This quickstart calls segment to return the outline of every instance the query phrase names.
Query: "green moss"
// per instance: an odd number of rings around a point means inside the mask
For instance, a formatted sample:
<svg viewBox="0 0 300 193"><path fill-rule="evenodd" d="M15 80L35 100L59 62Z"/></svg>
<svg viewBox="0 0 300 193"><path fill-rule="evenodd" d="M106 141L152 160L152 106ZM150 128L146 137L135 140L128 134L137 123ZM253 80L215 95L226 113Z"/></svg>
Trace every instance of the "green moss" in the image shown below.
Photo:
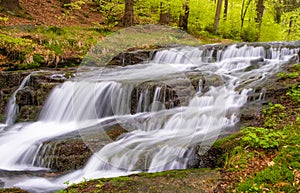
<svg viewBox="0 0 300 193"><path fill-rule="evenodd" d="M66 34L65 30L62 28L60 28L55 26L51 26L47 28L46 31L46 32L51 33L52 33L59 36L62 35Z"/></svg>
<svg viewBox="0 0 300 193"><path fill-rule="evenodd" d="M278 77L282 79L294 79L298 77L299 75L299 73L297 72L285 73L287 72L281 72L277 74Z"/></svg>
<svg viewBox="0 0 300 193"><path fill-rule="evenodd" d="M17 68L17 70L25 70L39 68L41 66L40 63L36 62L31 62L33 63L25 64L23 63L18 65Z"/></svg>
<svg viewBox="0 0 300 193"><path fill-rule="evenodd" d="M297 86L294 86L290 89L289 90L287 93L288 96L291 97L292 100L298 103L300 103L300 85L295 85Z"/></svg>

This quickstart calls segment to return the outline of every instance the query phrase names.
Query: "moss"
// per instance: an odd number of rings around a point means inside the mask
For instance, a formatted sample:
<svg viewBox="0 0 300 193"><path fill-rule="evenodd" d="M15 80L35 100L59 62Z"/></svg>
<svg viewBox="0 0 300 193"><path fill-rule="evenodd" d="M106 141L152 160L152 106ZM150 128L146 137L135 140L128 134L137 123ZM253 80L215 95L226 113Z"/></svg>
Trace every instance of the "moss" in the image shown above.
<svg viewBox="0 0 300 193"><path fill-rule="evenodd" d="M51 26L47 28L46 31L46 32L55 34L56 35L60 35L58 36L66 34L65 30L62 28L60 28L55 26Z"/></svg>
<svg viewBox="0 0 300 193"><path fill-rule="evenodd" d="M281 72L277 74L278 77L282 79L294 79L298 77L299 75L299 73L297 72L285 73L287 72Z"/></svg>
<svg viewBox="0 0 300 193"><path fill-rule="evenodd" d="M141 173L132 175L113 178L107 178L99 179L88 181L85 180L81 183L74 185L69 186L66 190L62 190L57 193L72 192L207 192L215 187L216 187L219 177L216 171L214 171L207 169L189 169L187 170L177 170L167 171L155 173ZM191 183L192 185L188 184Z"/></svg>

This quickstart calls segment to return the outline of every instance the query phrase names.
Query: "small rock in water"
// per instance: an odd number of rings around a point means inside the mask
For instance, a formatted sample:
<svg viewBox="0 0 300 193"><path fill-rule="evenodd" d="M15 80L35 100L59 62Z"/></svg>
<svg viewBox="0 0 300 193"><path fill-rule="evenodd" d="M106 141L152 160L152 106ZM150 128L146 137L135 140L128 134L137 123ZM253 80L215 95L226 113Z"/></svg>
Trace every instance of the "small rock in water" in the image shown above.
<svg viewBox="0 0 300 193"><path fill-rule="evenodd" d="M0 182L0 188L3 188L5 184L1 179Z"/></svg>

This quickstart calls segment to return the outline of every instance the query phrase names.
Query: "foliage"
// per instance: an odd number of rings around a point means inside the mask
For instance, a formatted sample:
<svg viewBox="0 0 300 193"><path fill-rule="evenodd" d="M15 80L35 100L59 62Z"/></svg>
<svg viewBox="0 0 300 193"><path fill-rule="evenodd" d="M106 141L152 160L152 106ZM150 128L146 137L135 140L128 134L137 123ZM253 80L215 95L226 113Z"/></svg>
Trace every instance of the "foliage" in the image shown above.
<svg viewBox="0 0 300 193"><path fill-rule="evenodd" d="M247 128L243 128L240 132L244 135L242 139L241 139L244 144L249 146L253 148L260 148L265 149L274 148L278 148L284 137L283 133L280 131L273 130L264 128L249 127Z"/></svg>
<svg viewBox="0 0 300 193"><path fill-rule="evenodd" d="M299 71L300 71L300 64L295 64L293 67L294 70Z"/></svg>
<svg viewBox="0 0 300 193"><path fill-rule="evenodd" d="M296 40L300 39L299 18L299 4L296 3L293 8L285 8L291 6L284 3L271 1L264 1L265 11L262 20L261 29L258 29L255 20L257 16L256 9L256 1L250 0L234 0L229 2L226 18L223 14L221 17L218 33L223 37L237 40L252 41ZM183 8L184 0L176 0L172 1L160 0L150 0L148 1L135 1L134 10L136 23L141 24L158 23L161 13L170 12L170 25L178 28L179 16L184 12ZM201 1L195 0L189 0L189 16L188 31L193 34L199 34L205 31L210 33L212 32L216 6L216 1L205 0ZM122 18L124 5L124 1L118 0L105 1L96 0L92 1L99 7L99 11L103 14L106 19L106 24L116 25ZM278 19L278 6L285 11L280 12L280 22ZM222 14L224 11L224 5L222 8ZM244 8L247 3L247 9ZM243 17L243 26L242 23L242 15ZM290 21L292 21L292 25L290 25ZM288 2L291 4L294 2Z"/></svg>
<svg viewBox="0 0 300 193"><path fill-rule="evenodd" d="M287 93L288 96L291 97L292 100L300 104L300 85L296 85L298 86L294 86L290 89L289 90Z"/></svg>
<svg viewBox="0 0 300 193"><path fill-rule="evenodd" d="M98 11L100 11L105 19L105 25L110 28L116 26L121 20L124 8L124 4L122 3L125 1L120 0L102 1L98 0L94 2L96 3L98 7Z"/></svg>
<svg viewBox="0 0 300 193"><path fill-rule="evenodd" d="M77 1L66 4L64 4L64 7L66 7L72 10L80 10L82 5L86 3L84 0L77 0Z"/></svg>
<svg viewBox="0 0 300 193"><path fill-rule="evenodd" d="M277 74L278 77L282 79L294 79L298 77L299 75L299 73L297 72L288 73L284 72L281 72Z"/></svg>
<svg viewBox="0 0 300 193"><path fill-rule="evenodd" d="M256 29L252 27L248 26L249 27L245 28L241 31L241 35L240 36L243 41L252 42L258 41L257 40L257 33L258 33Z"/></svg>
<svg viewBox="0 0 300 193"><path fill-rule="evenodd" d="M300 145L299 147L300 140L299 136L300 134L300 130L298 129L300 125L300 118L295 123L291 123L290 125L283 128L280 135L284 136L285 140L284 139L285 144L279 145L280 148L278 154L273 161L273 163L268 167L262 171L254 175L249 178L245 182L241 183L237 186L237 192L260 192L268 190L270 192L298 192L299 188L300 166Z"/></svg>
<svg viewBox="0 0 300 193"><path fill-rule="evenodd" d="M71 57L82 57L89 51L92 46L96 44L100 37L112 33L98 26L88 28L78 27L64 27L62 28L54 26L42 27L44 26L38 26L34 27L21 27L12 29L8 28L0 28L0 46L3 50L2 54L6 56L10 62L6 62L5 70L18 70L29 69L48 66L46 65L54 65L57 59L68 57L72 54ZM74 66L73 62L68 65Z"/></svg>
<svg viewBox="0 0 300 193"><path fill-rule="evenodd" d="M229 191L232 192L298 192L300 187L300 153L300 137L300 109L296 107L286 107L281 104L275 104L269 103L267 108L263 108L263 116L265 128L263 127L251 127L243 128L241 132L229 137L218 144L218 147L226 148L225 155L226 162L224 167L227 171L232 172L239 176L239 183ZM271 161L266 161L262 160L262 163L267 162L266 166L261 167L262 170L251 171L256 160L266 157L270 157L271 154ZM299 84L290 89L287 93L294 100L292 97L299 99L300 92Z"/></svg>
<svg viewBox="0 0 300 193"><path fill-rule="evenodd" d="M279 104L275 104L269 103L268 106L268 108L263 109L264 125L264 126L268 128L272 128L276 127L279 122L280 124L285 117L286 119L285 107L283 105Z"/></svg>
<svg viewBox="0 0 300 193"><path fill-rule="evenodd" d="M4 17L0 16L0 21L2 21L6 22L10 19L8 17Z"/></svg>

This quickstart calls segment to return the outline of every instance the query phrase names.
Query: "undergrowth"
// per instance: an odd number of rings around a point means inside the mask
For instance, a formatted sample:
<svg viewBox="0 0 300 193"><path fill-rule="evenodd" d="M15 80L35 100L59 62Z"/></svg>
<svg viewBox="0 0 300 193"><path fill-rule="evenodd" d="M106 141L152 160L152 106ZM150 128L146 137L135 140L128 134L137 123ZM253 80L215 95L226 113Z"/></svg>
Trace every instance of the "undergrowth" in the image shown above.
<svg viewBox="0 0 300 193"><path fill-rule="evenodd" d="M43 26L37 26L31 27L29 26L12 28L6 27L0 27L0 46L1 48L0 53L8 58L8 61L4 62L4 65L0 66L3 70L15 70L36 68L45 67L69 67L64 65L65 66L57 66L59 63L67 58L75 58L82 59L86 53L90 50L90 48L98 42L100 38L112 33L110 30L102 30L102 27L96 25L93 27L86 28L80 27L65 27L63 28L52 26L47 27ZM71 67L75 64L70 63Z"/></svg>
<svg viewBox="0 0 300 193"><path fill-rule="evenodd" d="M224 169L231 174L236 175L239 180L234 181L234 185L228 186L227 192L241 192L245 193L256 192L269 192L276 193L287 192L296 193L300 191L300 110L299 106L300 100L300 85L298 84L299 78L300 65L298 64L293 66L292 73L281 73L277 74L283 81L286 79L296 79L295 85L289 88L285 96L281 97L285 103L279 104L275 104L269 103L267 107L263 108L262 112L263 124L259 127L250 127L242 128L241 131L233 136L230 136L215 144L218 147L225 148L223 157L225 161ZM267 156L268 160L264 160Z"/></svg>

